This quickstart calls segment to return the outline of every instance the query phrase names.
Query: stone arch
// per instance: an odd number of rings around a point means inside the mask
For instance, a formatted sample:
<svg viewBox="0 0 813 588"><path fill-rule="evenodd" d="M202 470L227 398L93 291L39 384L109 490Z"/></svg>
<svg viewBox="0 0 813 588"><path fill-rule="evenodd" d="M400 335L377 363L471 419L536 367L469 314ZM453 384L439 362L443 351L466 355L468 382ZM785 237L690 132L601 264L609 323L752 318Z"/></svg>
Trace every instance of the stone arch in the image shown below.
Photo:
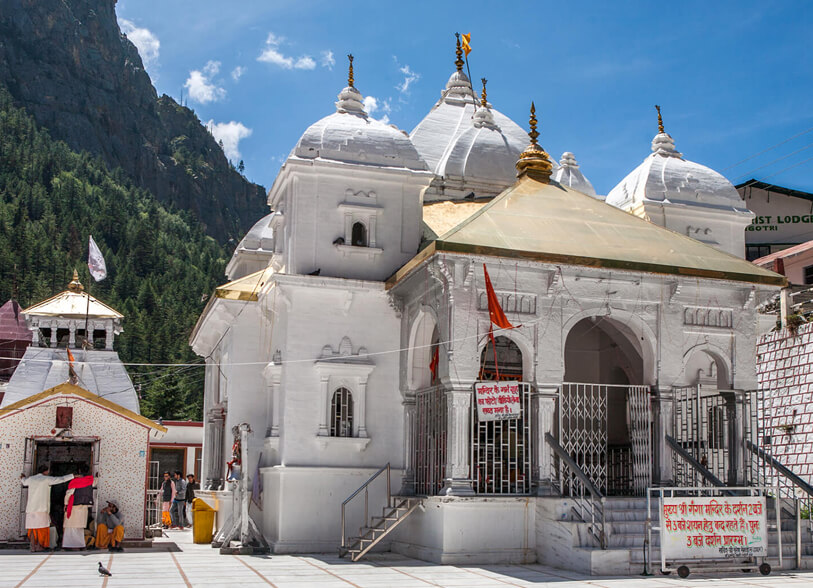
<svg viewBox="0 0 813 588"><path fill-rule="evenodd" d="M439 343L439 334L437 316L434 309L423 304L418 310L410 328L409 339L409 345L407 355L407 384L409 389L414 391L429 387L432 383L430 366L433 350L433 345Z"/></svg>
<svg viewBox="0 0 813 588"><path fill-rule="evenodd" d="M566 321L562 331L562 353L564 354L568 337L573 328L584 319L589 318L605 321L612 331L612 335L617 335L620 343L624 344L628 352L634 351L640 358L642 363L639 382L629 382L646 385L654 385L657 380L657 367L655 347L656 337L650 326L638 315L620 309L609 309L604 308L587 309L573 315Z"/></svg>
<svg viewBox="0 0 813 588"><path fill-rule="evenodd" d="M499 331L499 334L495 334L495 338L500 337L505 337L515 344L519 349L521 353L523 370L522 381L534 383L534 346L530 339L516 329ZM478 345L477 366L479 375L480 363L484 351L490 342L490 337L484 336Z"/></svg>
<svg viewBox="0 0 813 588"><path fill-rule="evenodd" d="M732 385L732 373L731 362L725 351L717 346L707 342L692 346L683 354L683 379L686 385L695 385L703 380L716 379L717 389L729 389Z"/></svg>

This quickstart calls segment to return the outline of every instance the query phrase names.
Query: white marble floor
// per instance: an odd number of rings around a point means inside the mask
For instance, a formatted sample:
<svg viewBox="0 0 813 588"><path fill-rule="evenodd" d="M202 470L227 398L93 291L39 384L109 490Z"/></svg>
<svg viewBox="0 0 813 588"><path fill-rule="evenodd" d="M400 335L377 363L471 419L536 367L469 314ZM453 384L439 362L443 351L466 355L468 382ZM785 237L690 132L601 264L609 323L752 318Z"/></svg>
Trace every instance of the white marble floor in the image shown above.
<svg viewBox="0 0 813 588"><path fill-rule="evenodd" d="M210 547L191 544L191 531L170 531L169 538L156 543L152 549L131 549L123 553L93 552L63 552L35 554L17 550L0 551L0 587L84 588L144 587L170 588L181 587L258 587L299 588L368 587L395 588L432 586L449 587L522 586L568 588L579 586L623 588L694 585L735 587L750 586L813 586L813 571L776 573L766 577L755 574L710 575L693 574L685 580L674 576L592 577L539 565L471 566L447 566L428 563L391 554L375 555L356 564L331 555L222 556ZM99 560L114 574L111 578L102 578L96 573Z"/></svg>

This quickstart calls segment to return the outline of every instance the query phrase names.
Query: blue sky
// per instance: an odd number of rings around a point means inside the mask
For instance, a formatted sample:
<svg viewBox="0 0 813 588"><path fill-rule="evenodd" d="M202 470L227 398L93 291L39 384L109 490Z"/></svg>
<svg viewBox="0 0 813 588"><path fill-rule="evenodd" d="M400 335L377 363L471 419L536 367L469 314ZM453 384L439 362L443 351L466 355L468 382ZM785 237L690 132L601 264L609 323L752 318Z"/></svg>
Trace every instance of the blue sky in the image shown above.
<svg viewBox="0 0 813 588"><path fill-rule="evenodd" d="M557 160L563 151L572 151L599 193L605 194L650 153L650 142L657 129L654 103L662 106L666 128L685 157L712 167L736 183L754 177L773 183L813 192L813 158L813 128L813 3L804 1L740 2L457 2L353 2L248 0L238 3L208 0L118 0L119 23L138 46L156 88L193 108L203 123L212 122L234 160L244 159L247 178L269 187L285 157L309 124L334 111L336 95L346 83L346 53L355 54L356 88L377 102L372 114L410 132L434 104L454 66L454 31L471 32L473 50L469 58L473 78L488 77L488 94L493 106L526 127L530 101L534 99L541 124L540 142ZM779 147L759 153L802 132Z"/></svg>

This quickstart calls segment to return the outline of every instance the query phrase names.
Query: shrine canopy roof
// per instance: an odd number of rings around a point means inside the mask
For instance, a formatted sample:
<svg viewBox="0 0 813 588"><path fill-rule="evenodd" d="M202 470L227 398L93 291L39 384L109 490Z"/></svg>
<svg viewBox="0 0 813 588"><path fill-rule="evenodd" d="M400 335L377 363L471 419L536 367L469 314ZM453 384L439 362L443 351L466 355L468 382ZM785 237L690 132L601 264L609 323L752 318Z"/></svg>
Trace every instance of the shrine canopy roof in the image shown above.
<svg viewBox="0 0 813 588"><path fill-rule="evenodd" d="M524 175L512 186L465 220L436 239L387 281L387 286L391 287L410 272L418 264L436 252L463 253L534 260L551 263L736 281L785 287L787 281L783 276L757 266L743 259L718 250L691 238L661 227L579 192L552 182L546 184Z"/></svg>
<svg viewBox="0 0 813 588"><path fill-rule="evenodd" d="M269 265L266 269L258 271L222 285L215 289L215 298L220 298L230 300L257 301L265 285L274 273L272 268Z"/></svg>

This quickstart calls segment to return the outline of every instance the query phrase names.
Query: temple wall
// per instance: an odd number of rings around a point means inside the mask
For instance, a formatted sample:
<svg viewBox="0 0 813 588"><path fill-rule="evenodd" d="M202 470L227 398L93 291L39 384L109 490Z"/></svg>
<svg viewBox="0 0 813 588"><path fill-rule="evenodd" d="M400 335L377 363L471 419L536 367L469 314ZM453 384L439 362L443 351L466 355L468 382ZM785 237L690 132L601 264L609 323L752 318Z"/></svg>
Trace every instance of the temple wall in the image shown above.
<svg viewBox="0 0 813 588"><path fill-rule="evenodd" d="M0 540L15 539L20 536L21 497L20 475L24 469L25 439L31 437L53 438L57 406L73 406L73 425L71 429L74 437L96 437L100 438L97 489L98 502L103 505L108 500L115 502L123 513L126 538L144 538L144 513L148 452L148 437L151 430L108 409L77 396L58 394L16 412L0 415L0 483Z"/></svg>

